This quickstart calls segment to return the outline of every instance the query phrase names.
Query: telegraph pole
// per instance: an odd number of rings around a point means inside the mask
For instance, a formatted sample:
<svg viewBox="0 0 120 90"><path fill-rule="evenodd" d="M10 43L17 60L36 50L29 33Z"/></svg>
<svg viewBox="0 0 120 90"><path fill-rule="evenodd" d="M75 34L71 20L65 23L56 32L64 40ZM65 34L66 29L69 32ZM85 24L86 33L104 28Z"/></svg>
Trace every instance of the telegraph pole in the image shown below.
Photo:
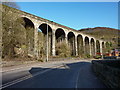
<svg viewBox="0 0 120 90"><path fill-rule="evenodd" d="M46 63L48 60L48 20L47 22L47 44L46 55Z"/></svg>

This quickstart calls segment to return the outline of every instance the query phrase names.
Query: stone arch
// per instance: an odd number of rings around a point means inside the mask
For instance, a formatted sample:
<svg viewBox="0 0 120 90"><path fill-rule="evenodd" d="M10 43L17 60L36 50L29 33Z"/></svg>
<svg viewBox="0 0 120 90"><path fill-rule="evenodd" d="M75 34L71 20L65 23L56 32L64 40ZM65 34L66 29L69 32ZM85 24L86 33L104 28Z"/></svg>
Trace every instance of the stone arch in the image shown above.
<svg viewBox="0 0 120 90"><path fill-rule="evenodd" d="M75 34L73 32L69 32L67 36L68 38L68 44L71 49L71 55L74 56L75 56Z"/></svg>
<svg viewBox="0 0 120 90"><path fill-rule="evenodd" d="M18 53L18 52L17 52L20 47L21 49L21 51L19 52L19 56L21 55L28 56L28 54L35 55L33 54L34 52L34 26L35 28L34 24L29 18L25 17L19 17L21 18L17 18L15 21L13 30L12 27L10 31L12 35L12 37L11 35L9 39L12 39L10 38L14 37L14 41L12 41L12 43L6 46L7 45L3 43L3 48L4 46L3 51L3 55L5 56L9 54L13 55L13 54L17 55ZM8 30L8 33L5 33L5 37L6 35L8 39L9 36L7 36L9 32ZM4 38L3 40L4 43ZM4 37L4 35L2 36Z"/></svg>
<svg viewBox="0 0 120 90"><path fill-rule="evenodd" d="M95 41L92 37L90 42L91 44L91 52L92 56L95 56Z"/></svg>
<svg viewBox="0 0 120 90"><path fill-rule="evenodd" d="M65 31L63 29L59 28L58 28L55 33L56 39L57 42L61 42L65 40Z"/></svg>
<svg viewBox="0 0 120 90"><path fill-rule="evenodd" d="M89 39L86 35L84 42L85 40L85 52L84 50L85 54L86 55L90 55L90 48L89 43Z"/></svg>
<svg viewBox="0 0 120 90"><path fill-rule="evenodd" d="M23 18L24 22L25 21L24 25L27 29L27 27L31 27L35 28L34 23L32 22L33 21L26 17L20 17Z"/></svg>
<svg viewBox="0 0 120 90"><path fill-rule="evenodd" d="M105 44L106 43L102 42L102 48L103 56L105 53Z"/></svg>
<svg viewBox="0 0 120 90"><path fill-rule="evenodd" d="M48 29L48 34L52 32L52 28L47 24L46 23L42 23L39 27L39 28L42 32L43 34L47 35L47 27Z"/></svg>
<svg viewBox="0 0 120 90"><path fill-rule="evenodd" d="M83 45L83 36L79 34L77 37L77 42L78 54L81 58L84 52Z"/></svg>
<svg viewBox="0 0 120 90"><path fill-rule="evenodd" d="M106 42L105 45L106 49L105 47L105 52L108 53L110 52L110 42Z"/></svg>
<svg viewBox="0 0 120 90"><path fill-rule="evenodd" d="M99 56L100 52L100 44L99 40L96 40L96 52Z"/></svg>
<svg viewBox="0 0 120 90"><path fill-rule="evenodd" d="M55 43L56 47L55 46L56 50L55 48L56 52L56 55L61 56L65 56L65 51L63 49L65 45L65 35L66 35L64 30L61 28L57 28L55 32L56 45Z"/></svg>
<svg viewBox="0 0 120 90"><path fill-rule="evenodd" d="M42 35L41 36L43 41L42 45L43 47L42 48L44 56L47 52L47 39L48 41L48 53L50 57L52 54L52 29L48 24L44 23L42 23L38 28L38 35L39 39L38 37L38 43L42 42L40 40L42 39L39 37L41 32ZM47 37L47 28L48 30L48 40ZM39 46L37 47L40 47L40 43ZM39 51L40 51L40 50L39 49Z"/></svg>
<svg viewBox="0 0 120 90"><path fill-rule="evenodd" d="M34 24L29 18L23 17L22 17L24 21L24 26L26 29L26 39L27 39L26 43L28 47L28 54L34 55L34 32L35 28Z"/></svg>
<svg viewBox="0 0 120 90"><path fill-rule="evenodd" d="M105 45L107 47L109 47L109 42L106 42Z"/></svg>
<svg viewBox="0 0 120 90"><path fill-rule="evenodd" d="M38 56L39 58L43 58L46 53L44 45L46 45L44 41L45 41L45 38L43 33L41 32L43 31L38 30L38 43L37 41L38 49Z"/></svg>

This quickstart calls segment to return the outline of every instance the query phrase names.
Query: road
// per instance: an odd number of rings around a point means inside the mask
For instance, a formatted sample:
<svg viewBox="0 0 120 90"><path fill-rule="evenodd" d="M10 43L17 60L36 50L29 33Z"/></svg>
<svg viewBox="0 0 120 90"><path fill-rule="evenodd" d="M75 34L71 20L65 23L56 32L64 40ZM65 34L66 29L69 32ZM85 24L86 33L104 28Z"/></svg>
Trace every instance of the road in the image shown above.
<svg viewBox="0 0 120 90"><path fill-rule="evenodd" d="M30 68L29 70L20 71L15 73L11 73L9 74L3 75L3 83L5 88L106 88L106 86L96 77L92 71L91 64L91 62L87 61L79 61L77 62L72 62L70 63L66 62L62 62L53 66L50 67L50 64L49 67L50 68L42 67L42 68L39 66ZM17 79L19 80L14 80L14 82L10 83L8 83L14 79L15 75L19 75L23 76L24 73L27 76L24 78L18 79L18 76ZM11 76L12 79L8 78L7 80L8 75ZM6 84L7 82L8 84Z"/></svg>

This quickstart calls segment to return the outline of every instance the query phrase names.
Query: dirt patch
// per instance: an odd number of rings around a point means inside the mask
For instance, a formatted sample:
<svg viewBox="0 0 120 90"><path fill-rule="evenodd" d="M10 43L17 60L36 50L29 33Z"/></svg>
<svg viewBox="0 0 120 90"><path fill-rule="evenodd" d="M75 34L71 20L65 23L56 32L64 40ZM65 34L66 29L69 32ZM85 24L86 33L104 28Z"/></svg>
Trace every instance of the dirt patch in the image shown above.
<svg viewBox="0 0 120 90"><path fill-rule="evenodd" d="M2 67L8 67L20 65L24 64L28 64L36 62L38 62L36 59L32 58L24 57L20 57L22 58L6 58L2 60Z"/></svg>

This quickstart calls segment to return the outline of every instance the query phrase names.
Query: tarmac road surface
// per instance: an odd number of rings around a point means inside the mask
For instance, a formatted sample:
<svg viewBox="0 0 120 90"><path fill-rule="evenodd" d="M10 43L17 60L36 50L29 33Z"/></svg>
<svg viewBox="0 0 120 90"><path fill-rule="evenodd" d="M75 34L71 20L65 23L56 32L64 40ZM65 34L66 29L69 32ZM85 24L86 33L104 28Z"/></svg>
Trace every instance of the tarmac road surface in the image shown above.
<svg viewBox="0 0 120 90"><path fill-rule="evenodd" d="M91 62L85 61L78 61L80 62L64 63L62 61L62 63L54 67L45 68L37 67L32 67L31 69L24 71L22 71L15 73L8 74L11 75L14 77L18 74L29 74L24 78L22 78L15 81L11 83L8 84L10 85L4 84L8 81L5 78L7 77L7 73L4 77L3 84L6 85L2 87L7 88L106 88L106 87L94 74L91 67Z"/></svg>

